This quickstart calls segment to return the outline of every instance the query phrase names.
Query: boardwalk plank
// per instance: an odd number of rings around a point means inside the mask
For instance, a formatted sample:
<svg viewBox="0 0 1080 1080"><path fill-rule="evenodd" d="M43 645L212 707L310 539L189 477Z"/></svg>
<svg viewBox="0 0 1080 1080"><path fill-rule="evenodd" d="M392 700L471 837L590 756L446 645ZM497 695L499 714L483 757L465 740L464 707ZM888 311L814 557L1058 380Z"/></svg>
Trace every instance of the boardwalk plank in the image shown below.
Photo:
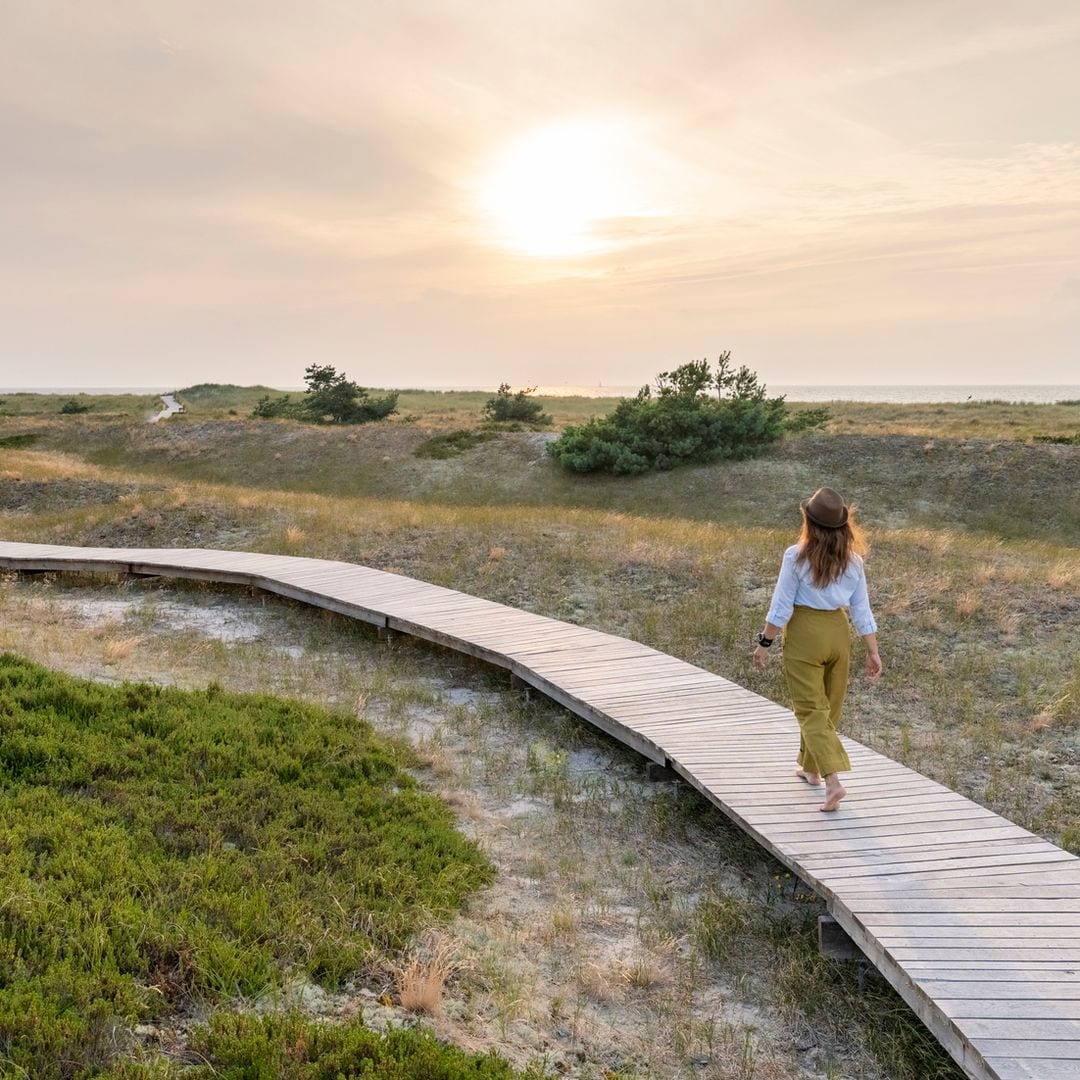
<svg viewBox="0 0 1080 1080"><path fill-rule="evenodd" d="M1003 1020L996 1019L966 1019L958 1021L957 1025L969 1038L993 1040L1005 1039L1044 1040L1049 1041L1072 1040L1075 1046L1080 1037L1080 1022L1068 1019L1034 1021L1022 1019Z"/></svg>
<svg viewBox="0 0 1080 1080"><path fill-rule="evenodd" d="M921 935L921 928L895 928L892 933L879 932L876 939L887 948L972 949L994 948L1023 949L1032 950L1047 949L1052 951L1062 946L1060 927L1057 934L1029 934L1029 928L1015 927L1004 941L999 927L966 927L954 929L954 936L948 937Z"/></svg>
<svg viewBox="0 0 1080 1080"><path fill-rule="evenodd" d="M970 999L983 1002L993 1000L1012 1001L1030 1001L1039 999L1080 1001L1080 979L1064 980L1049 973L1051 977L1044 980L1029 979L1018 973L1018 979L953 981L939 980L920 980L919 985L923 991L938 1000L958 1000Z"/></svg>
<svg viewBox="0 0 1080 1080"><path fill-rule="evenodd" d="M1004 1058L988 1055L985 1060L1000 1080L1080 1080L1080 1060L1059 1060L1039 1057L1034 1052L1026 1059Z"/></svg>
<svg viewBox="0 0 1080 1080"><path fill-rule="evenodd" d="M973 890L1014 888L1017 895L1029 895L1035 890L1075 888L1080 885L1080 872L1067 861L1029 861L1034 858L1046 858L1036 853L1028 853L1027 857L1010 860L988 861L978 856L964 857L955 856L948 861L917 864L913 868L871 872L856 878L838 879L830 875L830 883L847 894L857 894L859 889L894 889L914 892L933 880L936 886L965 883ZM1002 871L1020 871L1007 874Z"/></svg>
<svg viewBox="0 0 1080 1080"><path fill-rule="evenodd" d="M882 853L864 852L858 855L840 855L833 859L805 859L806 868L827 870L831 880L846 887L858 888L860 877L902 875L915 880L922 875L931 875L936 880L948 882L947 872L952 869L967 873L969 869L982 868L995 873L1008 872L1010 866L1024 867L1025 861L1038 863L1047 862L1064 868L1073 865L1067 856L1058 855L1037 838L1021 836L978 844L978 854L972 854L975 845L968 843L928 843L921 851L906 851L902 860L897 859L895 851L890 848Z"/></svg>
<svg viewBox="0 0 1080 1080"><path fill-rule="evenodd" d="M1077 1045L1075 1041L1028 1038L1005 1038L990 1037L980 1040L980 1048L985 1055L998 1060L1035 1058L1041 1062L1056 1061L1077 1061ZM1035 1080L1041 1080L1040 1074L1035 1074Z"/></svg>
<svg viewBox="0 0 1080 1080"><path fill-rule="evenodd" d="M877 925L874 936L881 942L895 943L902 938L922 941L939 940L952 943L957 938L978 937L999 940L1002 936L1001 924L977 925L972 924L956 925L917 925L906 924L887 926ZM1014 942L1021 938L1025 940L1044 939L1053 942L1060 942L1063 936L1077 936L1059 926L1040 923L1022 925L1014 922L1010 924L1009 941ZM1080 991L1080 981L1076 985Z"/></svg>
<svg viewBox="0 0 1080 1080"><path fill-rule="evenodd" d="M946 1015L955 1020L974 1019L1027 1019L1035 1021L1052 1020L1080 1020L1080 999L1049 999L1042 997L1034 1000L1020 1000L935 998L936 1003ZM1044 987L1050 984L1040 984Z"/></svg>
<svg viewBox="0 0 1080 1080"><path fill-rule="evenodd" d="M967 948L958 948L919 946L898 946L888 950L893 959L906 963L915 960L932 960L947 964L961 960L974 960L983 963L996 959L1010 959L1014 961L1059 960L1071 964L1080 963L1080 946L1067 948L1012 948L1004 946L997 948L983 946Z"/></svg>
<svg viewBox="0 0 1080 1080"><path fill-rule="evenodd" d="M1067 927L1080 927L1080 903L1074 913L983 912L973 913L948 912L944 913L900 911L880 912L863 916L861 920L867 927L876 931L896 925L952 928L967 925L992 925L1000 927L1024 926Z"/></svg>

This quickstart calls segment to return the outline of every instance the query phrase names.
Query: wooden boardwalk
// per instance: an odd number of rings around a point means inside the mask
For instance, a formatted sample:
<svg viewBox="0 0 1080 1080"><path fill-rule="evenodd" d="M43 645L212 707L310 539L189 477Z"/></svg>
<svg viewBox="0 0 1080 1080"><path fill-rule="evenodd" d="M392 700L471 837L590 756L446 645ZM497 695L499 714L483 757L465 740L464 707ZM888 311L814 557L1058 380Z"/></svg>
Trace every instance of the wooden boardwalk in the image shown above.
<svg viewBox="0 0 1080 1080"><path fill-rule="evenodd" d="M821 795L792 777L792 761L799 733L791 712L719 676L632 641L576 626L400 576L342 562L217 550L99 549L0 542L0 567L11 569L109 571L246 584L444 645L502 667L648 758L670 766L825 899L831 914L891 983L969 1076L978 1080L1062 1080L1080 1075L1080 859L969 800L849 738L844 740L855 769L841 811L828 817L816 811Z"/></svg>

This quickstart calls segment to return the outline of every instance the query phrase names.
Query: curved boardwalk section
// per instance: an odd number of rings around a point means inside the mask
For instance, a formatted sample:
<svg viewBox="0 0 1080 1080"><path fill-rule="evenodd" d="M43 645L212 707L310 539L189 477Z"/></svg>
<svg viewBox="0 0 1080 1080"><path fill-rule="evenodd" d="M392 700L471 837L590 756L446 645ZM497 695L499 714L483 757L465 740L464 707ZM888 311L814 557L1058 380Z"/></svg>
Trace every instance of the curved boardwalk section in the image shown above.
<svg viewBox="0 0 1080 1080"><path fill-rule="evenodd" d="M820 795L792 777L792 762L799 734L791 712L717 675L627 639L579 627L390 573L341 562L217 550L97 549L0 542L0 566L20 570L108 571L247 584L459 650L502 667L648 758L670 766L825 899L832 914L972 1079L1059 1080L1080 1076L1080 859L969 800L851 739L844 740L855 769L842 810L828 817L817 812Z"/></svg>

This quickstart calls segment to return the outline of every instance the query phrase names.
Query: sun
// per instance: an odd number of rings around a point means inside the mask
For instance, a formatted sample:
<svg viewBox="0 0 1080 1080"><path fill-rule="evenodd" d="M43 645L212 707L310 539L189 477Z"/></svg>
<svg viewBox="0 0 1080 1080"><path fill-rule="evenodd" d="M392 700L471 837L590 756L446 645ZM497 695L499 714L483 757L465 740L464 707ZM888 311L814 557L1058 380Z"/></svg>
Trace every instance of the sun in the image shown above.
<svg viewBox="0 0 1080 1080"><path fill-rule="evenodd" d="M620 118L585 116L555 122L522 135L501 150L489 166L479 186L478 201L500 244L525 255L553 258L583 256L611 249L617 242L597 228L603 222L637 214L641 210L634 188L632 161L634 147L633 124Z"/></svg>

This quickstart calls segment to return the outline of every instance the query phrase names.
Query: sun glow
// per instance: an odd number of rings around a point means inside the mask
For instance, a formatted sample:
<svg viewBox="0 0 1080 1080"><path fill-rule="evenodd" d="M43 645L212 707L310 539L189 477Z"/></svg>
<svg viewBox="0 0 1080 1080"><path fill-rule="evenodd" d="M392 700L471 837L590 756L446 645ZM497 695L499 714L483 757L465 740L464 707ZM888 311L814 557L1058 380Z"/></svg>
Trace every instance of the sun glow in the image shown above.
<svg viewBox="0 0 1080 1080"><path fill-rule="evenodd" d="M503 149L487 172L478 190L480 207L493 226L499 243L523 254L540 257L571 257L598 253L619 245L610 228L615 219L648 214L637 188L634 166L635 146L633 123L618 118L581 117L554 123L521 136ZM606 223L610 226L606 232L599 227Z"/></svg>

